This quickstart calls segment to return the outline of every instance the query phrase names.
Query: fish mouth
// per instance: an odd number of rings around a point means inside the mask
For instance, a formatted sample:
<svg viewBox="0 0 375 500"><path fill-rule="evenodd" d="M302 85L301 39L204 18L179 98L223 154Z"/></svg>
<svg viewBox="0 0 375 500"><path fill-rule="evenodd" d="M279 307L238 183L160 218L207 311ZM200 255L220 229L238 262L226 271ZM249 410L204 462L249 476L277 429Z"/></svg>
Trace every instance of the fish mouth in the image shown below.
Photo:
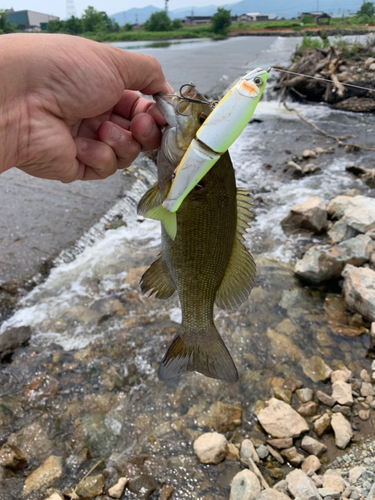
<svg viewBox="0 0 375 500"><path fill-rule="evenodd" d="M161 93L153 94L153 99L154 99L159 109L170 127L177 127L178 123L178 120L174 104L175 95Z"/></svg>

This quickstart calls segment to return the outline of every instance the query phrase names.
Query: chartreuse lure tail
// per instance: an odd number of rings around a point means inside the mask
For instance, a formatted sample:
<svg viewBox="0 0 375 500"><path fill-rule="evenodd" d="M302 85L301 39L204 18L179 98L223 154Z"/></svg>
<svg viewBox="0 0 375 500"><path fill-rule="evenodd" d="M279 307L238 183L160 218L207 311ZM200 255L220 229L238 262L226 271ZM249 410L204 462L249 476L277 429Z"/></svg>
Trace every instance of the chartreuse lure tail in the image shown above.
<svg viewBox="0 0 375 500"><path fill-rule="evenodd" d="M243 77L219 102L200 128L175 171L175 175L167 196L161 205L145 213L145 217L161 221L166 231L173 240L176 236L177 228L176 217L171 217L178 209L189 192L194 188L239 136L251 118L259 101L265 87L268 77L268 72L258 68Z"/></svg>

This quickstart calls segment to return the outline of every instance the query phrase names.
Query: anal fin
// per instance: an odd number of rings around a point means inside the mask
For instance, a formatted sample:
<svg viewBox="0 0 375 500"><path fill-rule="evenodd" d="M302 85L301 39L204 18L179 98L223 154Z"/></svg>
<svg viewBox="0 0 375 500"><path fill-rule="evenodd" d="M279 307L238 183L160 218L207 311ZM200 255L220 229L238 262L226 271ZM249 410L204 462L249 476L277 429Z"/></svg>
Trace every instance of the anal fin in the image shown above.
<svg viewBox="0 0 375 500"><path fill-rule="evenodd" d="M165 299L170 297L174 293L176 289L174 284L171 279L167 270L164 265L161 257L159 257L146 271L143 275L140 282L141 290L143 294L150 292L149 296L155 294L155 297L159 299Z"/></svg>
<svg viewBox="0 0 375 500"><path fill-rule="evenodd" d="M158 183L155 183L143 196L139 202L137 208L137 213L144 216L150 210L159 206L163 201L162 196L159 189Z"/></svg>
<svg viewBox="0 0 375 500"><path fill-rule="evenodd" d="M165 208L161 205L148 211L143 215L147 218L159 221L161 221L166 232L173 241L176 237L177 231L177 217L175 212L168 212Z"/></svg>

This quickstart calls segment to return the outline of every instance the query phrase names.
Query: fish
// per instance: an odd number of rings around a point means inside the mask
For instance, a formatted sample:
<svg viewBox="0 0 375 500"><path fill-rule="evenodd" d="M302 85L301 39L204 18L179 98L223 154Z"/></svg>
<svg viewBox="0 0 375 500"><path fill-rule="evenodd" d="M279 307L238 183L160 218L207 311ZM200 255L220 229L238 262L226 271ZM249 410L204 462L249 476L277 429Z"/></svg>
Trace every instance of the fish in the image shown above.
<svg viewBox="0 0 375 500"><path fill-rule="evenodd" d="M173 240L162 223L161 228L162 234L161 253L140 279L141 292L164 300L177 291L181 305L182 321L173 340L159 366L158 374L159 380L166 380L194 371L215 379L231 382L238 381L238 372L230 354L214 323L213 317L214 305L226 310L233 310L248 298L253 285L255 273L255 261L244 245L244 235L253 217L250 194L244 190L236 187L235 174L229 153L225 151L214 165L184 199L176 214L177 232ZM140 216L161 205L166 198L172 182L175 170L198 130L212 111L212 105L191 83L181 96L157 94L153 97L168 123L164 130L157 160L158 180L142 198L137 206Z"/></svg>

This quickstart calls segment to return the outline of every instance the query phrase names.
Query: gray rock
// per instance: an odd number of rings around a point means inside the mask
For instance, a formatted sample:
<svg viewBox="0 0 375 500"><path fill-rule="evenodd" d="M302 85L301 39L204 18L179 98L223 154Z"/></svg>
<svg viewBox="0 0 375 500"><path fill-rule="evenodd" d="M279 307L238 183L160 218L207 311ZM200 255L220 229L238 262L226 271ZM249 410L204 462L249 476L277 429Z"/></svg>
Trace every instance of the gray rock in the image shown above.
<svg viewBox="0 0 375 500"><path fill-rule="evenodd" d="M325 452L327 450L327 446L323 444L309 436L304 436L301 443L301 448L305 451L311 455L315 455L318 456Z"/></svg>
<svg viewBox="0 0 375 500"><path fill-rule="evenodd" d="M301 433L309 431L309 427L307 423L291 406L284 402L275 398L272 398L266 402L266 407L260 410L257 415L258 419L260 423L267 433L274 437L279 438L298 437Z"/></svg>
<svg viewBox="0 0 375 500"><path fill-rule="evenodd" d="M260 461L259 457L251 440L249 439L244 439L241 444L240 453L240 457L242 461L246 463L247 460L250 456L255 463L259 463Z"/></svg>
<svg viewBox="0 0 375 500"><path fill-rule="evenodd" d="M307 229L315 233L320 233L327 227L327 217L326 206L319 197L313 197L301 203L292 206L291 210L287 217L282 220L281 224L284 230L288 231L296 227Z"/></svg>
<svg viewBox="0 0 375 500"><path fill-rule="evenodd" d="M301 470L295 469L286 476L286 480L288 484L288 488L293 497L297 497L301 500L323 500L317 489L313 481Z"/></svg>
<svg viewBox="0 0 375 500"><path fill-rule="evenodd" d="M357 268L347 263L341 275L345 278L343 289L345 300L349 308L370 320L375 322L375 272L368 268Z"/></svg>
<svg viewBox="0 0 375 500"><path fill-rule="evenodd" d="M194 443L194 450L196 454L199 461L204 464L217 464L224 460L226 456L228 442L224 435L215 432L202 434Z"/></svg>
<svg viewBox="0 0 375 500"><path fill-rule="evenodd" d="M7 330L2 334L0 336L0 360L7 356L11 354L19 347L27 345L31 337L32 332L29 326L23 326L22 327L12 328Z"/></svg>
<svg viewBox="0 0 375 500"><path fill-rule="evenodd" d="M351 416L351 408L348 406L344 406L337 404L332 408L332 412L335 413L341 413L346 416L349 417Z"/></svg>
<svg viewBox="0 0 375 500"><path fill-rule="evenodd" d="M348 239L355 237L359 232L349 226L343 218L333 224L332 228L326 232L333 244L339 243Z"/></svg>
<svg viewBox="0 0 375 500"><path fill-rule="evenodd" d="M274 485L273 488L274 489L283 493L287 496L289 492L288 488L288 484L286 480L284 479L282 480L281 480Z"/></svg>
<svg viewBox="0 0 375 500"><path fill-rule="evenodd" d="M159 486L158 482L151 476L147 475L139 475L129 480L127 487L131 492L137 494L137 498L141 500L147 500L150 496Z"/></svg>
<svg viewBox="0 0 375 500"><path fill-rule="evenodd" d="M297 275L305 279L314 283L319 283L330 279L339 278L346 264L359 266L368 261L372 250L372 239L365 235L360 235L333 246L327 245L318 245L310 248L305 254L302 259L297 262L294 270Z"/></svg>
<svg viewBox="0 0 375 500"><path fill-rule="evenodd" d="M350 423L346 419L341 413L336 413L332 415L331 421L331 425L333 429L335 436L335 442L337 447L343 449L348 445L350 441L353 436L353 432Z"/></svg>
<svg viewBox="0 0 375 500"><path fill-rule="evenodd" d="M256 449L259 458L262 459L266 459L269 454L269 452L266 446L262 445Z"/></svg>
<svg viewBox="0 0 375 500"><path fill-rule="evenodd" d="M257 477L254 473L249 470L245 469L235 475L232 481L231 485L230 496L230 500L255 500L261 491L261 487L259 481Z"/></svg>

